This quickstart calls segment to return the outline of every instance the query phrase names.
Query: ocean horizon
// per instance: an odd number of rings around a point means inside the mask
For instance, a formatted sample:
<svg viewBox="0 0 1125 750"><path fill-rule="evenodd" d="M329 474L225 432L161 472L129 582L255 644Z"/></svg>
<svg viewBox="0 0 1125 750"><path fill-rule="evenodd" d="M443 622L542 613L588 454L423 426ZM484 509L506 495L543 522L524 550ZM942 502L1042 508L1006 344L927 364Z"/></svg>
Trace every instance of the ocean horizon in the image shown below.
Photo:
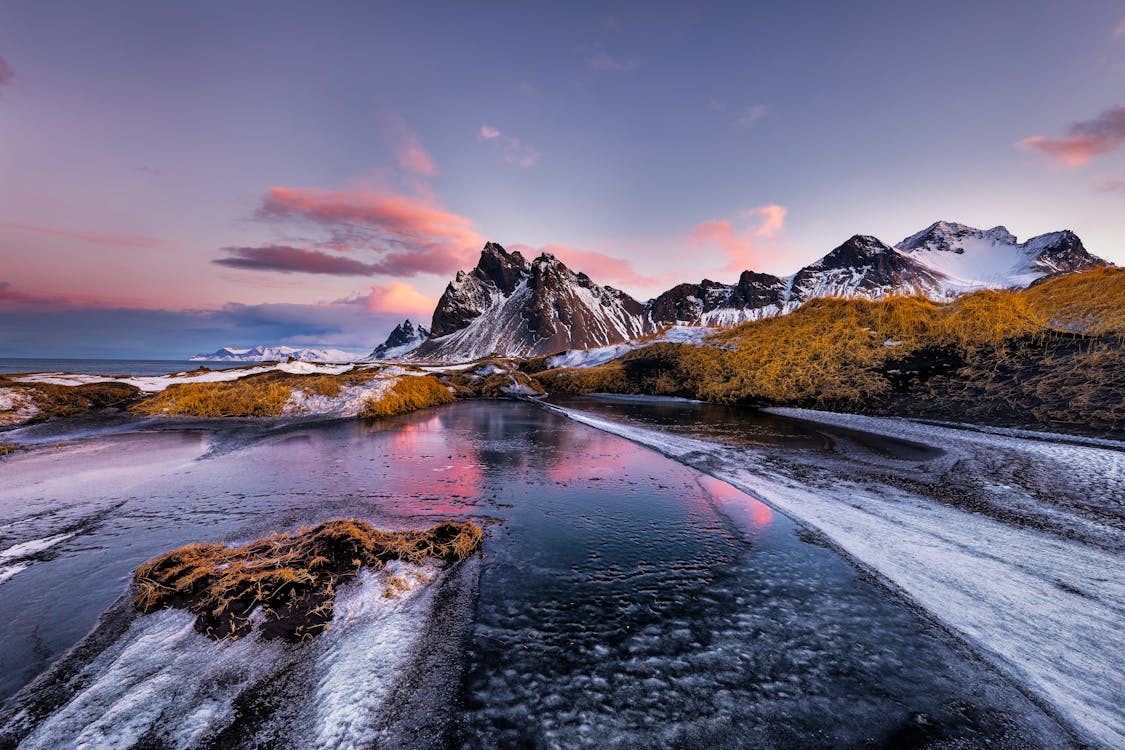
<svg viewBox="0 0 1125 750"><path fill-rule="evenodd" d="M2 357L0 361L0 375L47 372L63 372L102 375L158 375L197 369L202 366L212 369L224 369L247 366L255 363L245 362L190 360L183 359L43 358Z"/></svg>

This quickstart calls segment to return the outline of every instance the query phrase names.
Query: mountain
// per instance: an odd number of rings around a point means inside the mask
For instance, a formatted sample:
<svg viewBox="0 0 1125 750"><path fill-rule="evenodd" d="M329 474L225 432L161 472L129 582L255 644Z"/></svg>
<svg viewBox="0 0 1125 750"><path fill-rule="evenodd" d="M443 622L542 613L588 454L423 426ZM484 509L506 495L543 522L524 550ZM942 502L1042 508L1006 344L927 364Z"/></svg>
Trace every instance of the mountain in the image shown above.
<svg viewBox="0 0 1125 750"><path fill-rule="evenodd" d="M982 289L1023 288L1040 279L1058 273L1076 272L1106 266L1106 262L1088 253L1079 238L1069 230L1037 236L1022 243L1004 227L982 230L951 222L939 221L892 247L871 236L855 235L815 262L784 278L745 271L734 286L706 280L696 284L681 284L647 303L653 322L701 325L727 325L788 313L813 298L830 297L880 299L893 294L919 294L937 300L948 300L966 292Z"/></svg>
<svg viewBox="0 0 1125 750"><path fill-rule="evenodd" d="M386 340L360 361L371 361L396 358L404 356L415 350L423 343L430 338L430 330L421 325L416 326L408 319L395 327Z"/></svg>
<svg viewBox="0 0 1125 750"><path fill-rule="evenodd" d="M355 354L335 349L307 348L298 348L286 346L270 346L261 345L246 349L223 347L214 352L194 355L188 359L192 361L256 362L271 361L285 361L292 357L302 361L325 362L349 362L355 358Z"/></svg>
<svg viewBox="0 0 1125 750"><path fill-rule="evenodd" d="M944 301L978 289L1022 288L1050 275L1094 269L1108 264L1087 252L1078 236L1068 230L1041 235L1020 243L1004 226L983 230L941 220L892 247L872 236L854 235L820 259L785 277L746 270L734 285L708 280L679 284L644 304L609 286L599 286L583 273L576 273L547 253L530 262L518 252L509 253L497 243L486 243L476 267L470 272L460 271L447 286L433 314L432 338L411 352L417 358L464 360L496 354L527 356L606 346L650 334L669 324L724 326L789 313L809 300L822 297L881 299L890 295L917 294Z"/></svg>
<svg viewBox="0 0 1125 750"><path fill-rule="evenodd" d="M570 349L597 347L641 336L656 330L641 304L620 290L595 284L585 273L575 273L552 255L544 253L529 263L519 252L508 253L501 245L490 242L484 246L477 266L468 274L461 270L448 285L435 310L431 329L433 337L414 352L413 357L439 359L471 359L497 353L516 356L530 356Z"/></svg>

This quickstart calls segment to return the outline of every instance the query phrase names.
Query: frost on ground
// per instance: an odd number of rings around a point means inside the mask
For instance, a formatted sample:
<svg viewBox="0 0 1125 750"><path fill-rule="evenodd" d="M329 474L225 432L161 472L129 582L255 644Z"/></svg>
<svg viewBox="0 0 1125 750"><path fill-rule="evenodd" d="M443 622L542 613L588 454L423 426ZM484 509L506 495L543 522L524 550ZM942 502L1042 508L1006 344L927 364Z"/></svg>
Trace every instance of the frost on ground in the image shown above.
<svg viewBox="0 0 1125 750"><path fill-rule="evenodd" d="M1125 579L1120 551L1125 548L1121 502L1125 495L1125 451L938 427L899 420L783 410L786 415L938 447L945 453L925 461L897 459L843 444L839 456L735 447L645 429L570 410L561 410L574 420L630 439L725 481L761 499L828 538L837 547L975 648L983 657L1045 705L1085 740L1108 748L1125 746Z"/></svg>
<svg viewBox="0 0 1125 750"><path fill-rule="evenodd" d="M374 378L364 384L343 386L335 396L327 396L304 390L294 390L284 408L283 414L287 416L298 415L317 415L351 417L359 415L369 401L381 399L396 381L393 377Z"/></svg>
<svg viewBox="0 0 1125 750"><path fill-rule="evenodd" d="M251 637L217 644L195 631L192 614L174 608L143 616L129 616L120 633L83 664L57 667L20 694L6 714L0 716L0 745L25 748L158 746L172 748L269 746L279 742L290 747L325 748L366 747L388 722L388 699L410 664L433 608L435 583L448 574L433 562L422 566L396 561L377 573L366 571L340 591L331 630L307 642L290 644ZM110 612L121 618L128 604L121 602ZM100 630L113 628L105 623L89 637L94 641Z"/></svg>
<svg viewBox="0 0 1125 750"><path fill-rule="evenodd" d="M626 354L631 351L656 343L665 342L700 345L710 336L719 331L716 327L675 325L670 326L660 333L627 342L594 348L569 350L548 358L546 362L548 368L573 367L593 367L605 364Z"/></svg>
<svg viewBox="0 0 1125 750"><path fill-rule="evenodd" d="M152 376L111 376L81 373L33 373L12 378L15 382L49 384L71 386L102 382L115 382L134 386L147 393L159 392L174 384L220 382L236 380L246 376L273 371L279 371L295 374L319 374L338 375L353 369L354 364L332 365L295 361L269 365L262 365L215 370L199 370Z"/></svg>
<svg viewBox="0 0 1125 750"><path fill-rule="evenodd" d="M29 395L14 388L0 388L0 426L19 424L32 418L40 412L33 399Z"/></svg>

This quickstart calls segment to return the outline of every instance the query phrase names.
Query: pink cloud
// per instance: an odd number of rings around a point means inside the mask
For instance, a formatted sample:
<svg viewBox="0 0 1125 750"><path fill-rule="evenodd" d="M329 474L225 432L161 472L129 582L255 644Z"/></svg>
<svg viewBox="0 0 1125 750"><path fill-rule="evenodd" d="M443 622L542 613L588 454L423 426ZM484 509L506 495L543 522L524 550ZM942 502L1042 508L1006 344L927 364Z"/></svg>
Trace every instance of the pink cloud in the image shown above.
<svg viewBox="0 0 1125 750"><path fill-rule="evenodd" d="M1125 106L1119 106L1103 112L1093 119L1072 124L1067 127L1067 136L1059 138L1053 138L1042 136L1034 136L1019 141L1016 145L1021 149L1041 152L1061 163L1065 167L1072 168L1084 165L1099 155L1115 150L1125 139Z"/></svg>
<svg viewBox="0 0 1125 750"><path fill-rule="evenodd" d="M1114 38L1118 38L1125 37L1125 18L1114 28L1113 34Z"/></svg>
<svg viewBox="0 0 1125 750"><path fill-rule="evenodd" d="M10 64L0 55L0 86L4 86L10 84L14 77L14 71Z"/></svg>
<svg viewBox="0 0 1125 750"><path fill-rule="evenodd" d="M766 239L773 237L783 229L787 211L785 207L775 204L770 204L764 206L742 210L738 215L743 218L762 217L761 224L753 231L756 236Z"/></svg>
<svg viewBox="0 0 1125 750"><path fill-rule="evenodd" d="M403 195L380 189L335 190L273 187L264 195L257 216L266 221L296 221L313 224L327 230L331 236L329 241L337 245L364 246L378 253L380 257L368 265L370 272L399 276L411 276L419 273L450 274L473 259L485 240L474 229L472 220L441 208L428 199Z"/></svg>
<svg viewBox="0 0 1125 750"><path fill-rule="evenodd" d="M75 240L86 243L106 247L132 249L168 249L180 247L178 242L148 236L79 231L30 225L12 222L0 221L0 228L4 228L43 234Z"/></svg>
<svg viewBox="0 0 1125 750"><path fill-rule="evenodd" d="M602 284L610 282L644 287L660 283L661 279L640 274L634 268L630 261L610 256L600 252L583 250L563 244L550 244L537 249L524 245L513 245L509 249L518 250L527 257L533 257L541 253L549 253L558 258L573 270L586 273L597 283Z"/></svg>
<svg viewBox="0 0 1125 750"><path fill-rule="evenodd" d="M739 272L759 268L764 262L777 258L778 250L768 242L782 231L787 211L784 207L773 204L742 210L738 217L745 219L756 219L757 223L739 229L728 219L709 220L698 225L689 234L689 240L699 245L714 244L720 247L729 260L723 270Z"/></svg>
<svg viewBox="0 0 1125 750"><path fill-rule="evenodd" d="M438 173L430 155L417 143L400 147L396 152L396 158L402 168L413 173L424 176L433 176Z"/></svg>
<svg viewBox="0 0 1125 750"><path fill-rule="evenodd" d="M503 162L527 168L534 166L540 159L542 155L539 151L522 142L519 138L505 134L497 128L483 123L478 132L479 138L483 141L491 142L495 151Z"/></svg>
<svg viewBox="0 0 1125 750"><path fill-rule="evenodd" d="M372 286L370 292L365 301L368 310L373 313L398 314L426 318L432 313L436 305L436 301L420 292L409 284L397 281L391 281L387 286Z"/></svg>

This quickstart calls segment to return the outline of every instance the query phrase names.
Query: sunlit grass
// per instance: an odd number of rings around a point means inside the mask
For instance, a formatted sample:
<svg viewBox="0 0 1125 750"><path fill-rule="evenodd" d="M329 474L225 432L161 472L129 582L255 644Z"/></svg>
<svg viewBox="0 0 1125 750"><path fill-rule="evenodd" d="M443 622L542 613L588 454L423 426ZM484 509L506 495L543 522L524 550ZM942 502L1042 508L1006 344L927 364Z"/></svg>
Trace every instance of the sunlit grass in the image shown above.
<svg viewBox="0 0 1125 750"><path fill-rule="evenodd" d="M447 386L435 377L430 375L423 376L406 376L399 378L389 390L379 398L370 400L366 403L359 416L363 418L385 417L408 413L422 408L449 403L456 399Z"/></svg>

